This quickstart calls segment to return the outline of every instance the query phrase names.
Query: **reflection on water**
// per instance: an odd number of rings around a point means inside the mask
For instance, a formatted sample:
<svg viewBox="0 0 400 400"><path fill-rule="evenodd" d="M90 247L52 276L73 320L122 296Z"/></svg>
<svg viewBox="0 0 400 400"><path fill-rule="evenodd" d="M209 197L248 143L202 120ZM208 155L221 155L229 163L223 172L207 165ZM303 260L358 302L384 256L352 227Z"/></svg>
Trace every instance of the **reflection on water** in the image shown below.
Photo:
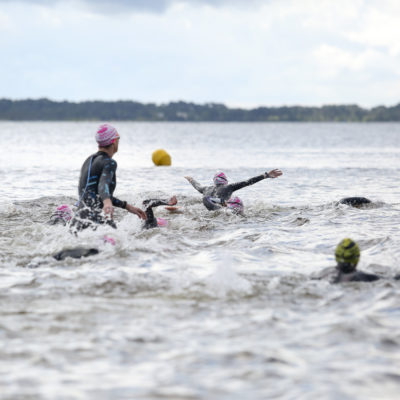
<svg viewBox="0 0 400 400"><path fill-rule="evenodd" d="M117 196L137 205L150 196L177 194L182 213L171 213L159 206L155 214L169 220L168 228L143 231L137 218L117 209L118 230L104 227L72 236L65 227L45 225L57 204L74 204L80 164L94 148L91 123L2 123L2 129L10 138L11 151L0 159L0 266L0 399L263 399L268 398L397 399L400 384L399 283L389 278L399 272L400 245L399 222L399 125L388 124L120 124L121 150L116 156L119 165ZM189 174L206 185L217 169L223 169L232 182L248 178L274 168L283 168L284 174L280 179L263 181L238 193L245 205L245 217L222 212L208 212L202 205L200 196L182 177ZM360 269L384 275L388 278L375 283L335 285L308 279L311 274L334 263L333 251L339 240L349 235L362 247ZM101 254L83 259L58 262L51 257L54 252L77 245L97 247ZM172 155L173 167L156 169L151 166L151 151L164 146ZM375 204L359 209L335 203L345 196L368 196ZM115 247L103 242L104 233L116 239Z"/></svg>

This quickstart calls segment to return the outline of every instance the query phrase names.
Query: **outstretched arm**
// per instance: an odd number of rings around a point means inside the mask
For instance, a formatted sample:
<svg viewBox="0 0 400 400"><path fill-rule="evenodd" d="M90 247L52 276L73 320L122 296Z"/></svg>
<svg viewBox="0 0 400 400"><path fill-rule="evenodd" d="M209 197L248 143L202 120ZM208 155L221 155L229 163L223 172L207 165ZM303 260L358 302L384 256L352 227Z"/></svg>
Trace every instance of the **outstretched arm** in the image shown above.
<svg viewBox="0 0 400 400"><path fill-rule="evenodd" d="M189 176L185 176L184 178L188 180L196 190L203 194L205 187L201 186L196 180Z"/></svg>
<svg viewBox="0 0 400 400"><path fill-rule="evenodd" d="M158 199L148 199L143 201L143 204L146 208L146 213L148 209L149 209L163 205L173 206L177 204L177 199L175 195L168 200Z"/></svg>
<svg viewBox="0 0 400 400"><path fill-rule="evenodd" d="M248 179L248 180L235 183L228 185L231 187L232 191L235 191L240 189L254 184L264 179L271 178L276 178L282 175L282 171L278 169L274 169L269 172L265 172L264 174Z"/></svg>

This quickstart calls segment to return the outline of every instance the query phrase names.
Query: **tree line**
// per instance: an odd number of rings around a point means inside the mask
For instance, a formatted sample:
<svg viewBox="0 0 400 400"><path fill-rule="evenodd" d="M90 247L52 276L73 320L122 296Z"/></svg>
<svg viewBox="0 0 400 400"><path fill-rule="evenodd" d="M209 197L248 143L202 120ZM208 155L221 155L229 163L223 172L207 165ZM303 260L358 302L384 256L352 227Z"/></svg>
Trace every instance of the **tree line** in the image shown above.
<svg viewBox="0 0 400 400"><path fill-rule="evenodd" d="M381 106L369 109L362 108L356 105L326 105L319 107L288 106L278 107L260 107L252 109L230 108L222 104L213 103L199 104L181 101L162 104L149 103L145 104L133 101L99 101L71 102L65 101L59 102L46 99L36 99L16 100L0 99L0 120L25 121L111 121L115 120L124 121L183 121L200 122L205 121L218 122L347 122L400 121L400 104L392 107Z"/></svg>

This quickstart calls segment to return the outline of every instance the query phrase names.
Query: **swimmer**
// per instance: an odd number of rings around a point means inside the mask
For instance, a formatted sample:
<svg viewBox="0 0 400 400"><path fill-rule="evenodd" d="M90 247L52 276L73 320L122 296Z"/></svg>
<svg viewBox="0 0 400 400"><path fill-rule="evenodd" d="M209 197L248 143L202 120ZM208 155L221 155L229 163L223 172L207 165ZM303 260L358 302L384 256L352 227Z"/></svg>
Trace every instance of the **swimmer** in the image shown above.
<svg viewBox="0 0 400 400"><path fill-rule="evenodd" d="M264 179L271 178L276 178L282 175L282 173L279 169L275 169L260 175L249 179L245 181L229 184L226 175L222 172L216 173L213 179L215 186L202 186L190 176L184 176L191 183L193 187L203 195L203 203L208 210L216 210L227 205L225 204L235 191L254 184Z"/></svg>
<svg viewBox="0 0 400 400"><path fill-rule="evenodd" d="M356 269L360 256L360 252L358 244L349 238L346 238L341 241L336 248L335 255L337 264L336 267L329 267L324 270L317 276L313 279L328 279L332 283L355 282L370 282L378 280L383 277L381 277L375 274L367 273Z"/></svg>
<svg viewBox="0 0 400 400"><path fill-rule="evenodd" d="M343 204L348 205L354 207L361 207L372 203L371 200L368 199L364 197L347 197L349 198L344 198L339 201L339 204Z"/></svg>
<svg viewBox="0 0 400 400"><path fill-rule="evenodd" d="M233 197L226 201L226 207L231 210L234 214L243 216L244 214L244 207L243 203L240 198L236 196L237 197Z"/></svg>
<svg viewBox="0 0 400 400"><path fill-rule="evenodd" d="M78 189L79 193L78 209L76 215L71 222L71 225L74 229L75 233L90 226L95 229L97 224L107 224L115 228L117 227L113 219L114 206L125 209L143 219L147 218L142 210L131 205L113 196L113 193L116 187L116 176L117 162L111 158L118 150L120 135L114 127L108 124L103 124L97 130L95 137L98 144L98 152L88 157L82 166L80 176Z"/></svg>
<svg viewBox="0 0 400 400"><path fill-rule="evenodd" d="M70 221L72 219L73 213L71 209L68 205L63 204L57 207L55 212L51 216L49 221L48 222L49 225L59 225L57 224L67 225Z"/></svg>
<svg viewBox="0 0 400 400"><path fill-rule="evenodd" d="M155 217L152 209L161 205L169 206L173 206L177 204L176 196L172 196L168 201L166 200L154 199L150 199L143 201L143 206L145 206L146 219L143 226L144 229L148 229L153 228L159 226L166 226L168 222L164 219Z"/></svg>
<svg viewBox="0 0 400 400"><path fill-rule="evenodd" d="M54 258L58 261L64 260L65 258L69 257L77 259L84 257L89 257L87 256L95 255L99 253L99 250L95 248L89 248L77 247L75 248L65 249L61 251L54 254L53 253L53 258Z"/></svg>
<svg viewBox="0 0 400 400"><path fill-rule="evenodd" d="M177 201L176 196L172 196L169 200L151 199L143 201L143 205L147 208L145 209L146 215L146 219L143 226L143 229L150 229L158 226L162 227L167 225L167 221L162 218L157 218L155 217L152 209L161 205L172 206L176 205ZM90 248L77 247L73 248L65 249L52 255L54 258L59 261L63 260L68 257L78 259L80 258L98 254L100 251L95 248ZM112 245L115 245L115 240L108 236L104 236L103 241Z"/></svg>

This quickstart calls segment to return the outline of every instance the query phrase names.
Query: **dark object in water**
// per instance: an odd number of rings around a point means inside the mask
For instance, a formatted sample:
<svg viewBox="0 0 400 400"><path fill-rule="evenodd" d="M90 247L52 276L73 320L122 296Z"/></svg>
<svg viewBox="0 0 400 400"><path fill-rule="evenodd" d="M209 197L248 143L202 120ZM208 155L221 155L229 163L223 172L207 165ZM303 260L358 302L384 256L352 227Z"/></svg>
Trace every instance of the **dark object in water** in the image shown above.
<svg viewBox="0 0 400 400"><path fill-rule="evenodd" d="M340 204L344 204L355 207L359 207L364 205L372 203L371 200L368 199L364 197L347 197L349 198L344 198L339 201Z"/></svg>
<svg viewBox="0 0 400 400"><path fill-rule="evenodd" d="M66 249L54 254L53 255L54 258L59 261L69 257L78 259L78 258L91 256L99 253L99 250L94 248L90 248L76 247L77 248Z"/></svg>

